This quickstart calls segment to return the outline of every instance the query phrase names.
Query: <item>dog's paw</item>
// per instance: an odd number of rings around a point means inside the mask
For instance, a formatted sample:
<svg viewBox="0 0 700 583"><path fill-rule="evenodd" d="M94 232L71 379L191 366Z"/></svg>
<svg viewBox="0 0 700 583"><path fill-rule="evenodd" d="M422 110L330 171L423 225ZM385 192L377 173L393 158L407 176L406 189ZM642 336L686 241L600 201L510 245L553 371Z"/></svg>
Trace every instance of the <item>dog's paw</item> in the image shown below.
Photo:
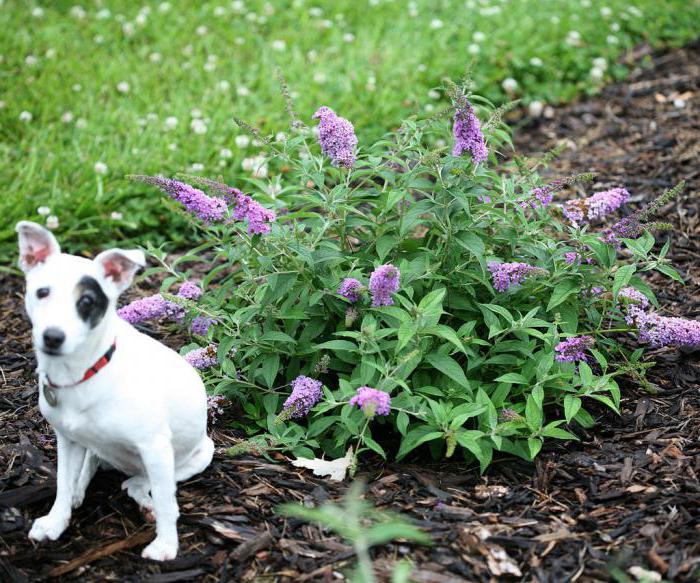
<svg viewBox="0 0 700 583"><path fill-rule="evenodd" d="M57 540L67 527L69 522L69 518L61 519L56 519L49 514L34 521L33 525L28 535L30 539L39 542L47 540Z"/></svg>
<svg viewBox="0 0 700 583"><path fill-rule="evenodd" d="M84 500L85 496L85 492L81 494L74 494L72 498L71 504L71 508L75 509L79 508L82 504Z"/></svg>
<svg viewBox="0 0 700 583"><path fill-rule="evenodd" d="M178 547L177 542L173 543L168 542L159 537L158 537L143 550L142 555L143 558L157 561L165 561L174 559L177 555Z"/></svg>

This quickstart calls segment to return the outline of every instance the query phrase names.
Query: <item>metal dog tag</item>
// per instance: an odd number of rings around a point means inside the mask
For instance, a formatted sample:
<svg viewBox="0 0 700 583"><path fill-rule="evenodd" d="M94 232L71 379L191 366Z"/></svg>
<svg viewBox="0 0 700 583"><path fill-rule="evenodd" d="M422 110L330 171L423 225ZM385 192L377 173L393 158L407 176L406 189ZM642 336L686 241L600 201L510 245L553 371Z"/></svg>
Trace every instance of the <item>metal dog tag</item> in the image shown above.
<svg viewBox="0 0 700 583"><path fill-rule="evenodd" d="M44 395L45 399L50 406L55 407L57 404L57 396L55 391L52 387L48 386L44 386Z"/></svg>

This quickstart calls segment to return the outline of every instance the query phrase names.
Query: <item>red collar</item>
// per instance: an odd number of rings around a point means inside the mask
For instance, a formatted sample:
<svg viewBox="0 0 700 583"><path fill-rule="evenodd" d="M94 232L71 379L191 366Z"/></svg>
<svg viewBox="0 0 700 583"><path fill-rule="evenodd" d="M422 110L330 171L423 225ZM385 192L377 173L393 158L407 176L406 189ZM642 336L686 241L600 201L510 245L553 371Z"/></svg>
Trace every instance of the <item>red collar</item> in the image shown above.
<svg viewBox="0 0 700 583"><path fill-rule="evenodd" d="M53 383L47 375L46 378L48 386L55 388L66 388L78 385L86 381L95 375L110 362L116 349L116 338L111 346L101 358L91 367L84 374L80 381L71 385L58 385Z"/></svg>

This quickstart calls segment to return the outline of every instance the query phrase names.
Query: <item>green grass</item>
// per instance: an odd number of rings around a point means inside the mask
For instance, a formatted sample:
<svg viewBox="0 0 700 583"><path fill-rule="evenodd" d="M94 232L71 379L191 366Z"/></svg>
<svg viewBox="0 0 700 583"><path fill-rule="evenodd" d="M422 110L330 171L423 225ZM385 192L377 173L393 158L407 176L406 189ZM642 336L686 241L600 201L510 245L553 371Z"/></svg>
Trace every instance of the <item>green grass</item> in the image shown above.
<svg viewBox="0 0 700 583"><path fill-rule="evenodd" d="M507 76L518 80L517 97L554 103L597 88L590 75L593 58L607 58L606 79L623 77L625 68L613 63L620 54L640 42L677 45L697 36L700 8L689 0L590 1L514 0L510 2L365 0L248 2L172 2L169 12L161 11L157 2L143 4L149 14L131 0L101 2L108 11L100 19L95 2L84 3L84 18L73 9L74 1L32 2L8 0L0 8L0 76L0 178L4 191L0 201L0 251L8 258L17 219L41 219L35 209L48 205L60 221L59 236L72 250L127 238L156 241L166 236L180 241L187 234L161 210L160 198L150 189L123 180L124 174L191 172L193 163L204 165L197 173L223 177L227 182L255 191L241 165L242 158L256 154L257 147L236 148L233 116L247 119L268 134L287 130L287 121L273 68L280 65L296 98L298 112L307 121L319 105L328 105L355 123L361 144L393 127L408 114L426 115L445 104L439 88L444 77L459 77L473 59L475 90L497 102L507 99L500 85ZM205 135L191 131L192 111L198 109L208 122ZM177 117L177 128L165 131L165 118ZM580 44L566 41L571 30L580 33ZM107 164L107 174L95 173L96 162ZM31 112L32 121L20 121L22 111ZM221 159L223 148L231 149L233 158ZM129 83L128 94L116 89L121 82ZM479 44L479 55L471 55L469 45ZM269 169L273 181L279 169L273 164ZM39 18L31 12L40 5L44 12ZM213 66L205 67L210 55L217 56ZM114 211L123 213L123 219L110 218ZM70 111L72 121L61 120Z"/></svg>

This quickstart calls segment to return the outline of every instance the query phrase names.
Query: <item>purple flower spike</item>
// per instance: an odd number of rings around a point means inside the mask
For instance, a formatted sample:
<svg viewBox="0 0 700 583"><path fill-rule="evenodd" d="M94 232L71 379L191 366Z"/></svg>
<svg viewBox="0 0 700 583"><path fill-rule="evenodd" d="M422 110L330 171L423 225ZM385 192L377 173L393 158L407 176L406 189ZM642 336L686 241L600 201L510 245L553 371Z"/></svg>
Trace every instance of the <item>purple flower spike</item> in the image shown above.
<svg viewBox="0 0 700 583"><path fill-rule="evenodd" d="M199 299L203 293L203 290L195 282L187 281L181 285L178 291L177 295L184 299L195 301Z"/></svg>
<svg viewBox="0 0 700 583"><path fill-rule="evenodd" d="M345 278L338 287L337 293L346 299L351 303L356 303L360 299L363 286L359 280L352 278Z"/></svg>
<svg viewBox="0 0 700 583"><path fill-rule="evenodd" d="M218 365L217 348L213 345L209 345L209 346L193 350L184 355L185 360L192 366L197 369L202 370Z"/></svg>
<svg viewBox="0 0 700 583"><path fill-rule="evenodd" d="M209 329L212 325L216 323L216 320L210 317L206 316L198 316L194 318L191 324L191 332L196 335L202 336L206 336Z"/></svg>
<svg viewBox="0 0 700 583"><path fill-rule="evenodd" d="M626 320L631 325L636 325L639 330L639 341L649 343L652 347L657 348L666 346L695 348L700 346L700 321L674 317L666 317L653 313L646 313L640 307L629 305Z"/></svg>
<svg viewBox="0 0 700 583"><path fill-rule="evenodd" d="M480 123L474 112L473 107L466 101L466 105L455 112L453 127L453 133L455 140L452 152L452 156L462 156L465 151L470 153L474 164L486 161L488 153Z"/></svg>
<svg viewBox="0 0 700 583"><path fill-rule="evenodd" d="M545 269L518 262L505 263L495 262L488 262L488 268L492 275L493 286L496 291L500 292L504 292L511 287L519 284L527 277L531 275L545 275L548 273Z"/></svg>
<svg viewBox="0 0 700 583"><path fill-rule="evenodd" d="M594 340L591 336L581 336L579 337L572 337L557 344L554 349L558 353L555 358L558 362L570 362L587 361L586 350L592 347Z"/></svg>
<svg viewBox="0 0 700 583"><path fill-rule="evenodd" d="M292 392L283 405L283 409L288 412L290 417L295 418L300 418L306 416L314 405L322 398L322 382L303 375L298 377L291 382Z"/></svg>
<svg viewBox="0 0 700 583"><path fill-rule="evenodd" d="M234 207L232 213L232 217L237 220L248 220L248 234L266 234L270 232L270 223L275 221L276 217L274 212L264 207L249 196L239 192L232 200Z"/></svg>
<svg viewBox="0 0 700 583"><path fill-rule="evenodd" d="M567 263L571 265L575 264L579 264L581 261L581 256L579 253L575 252L568 252L564 254L564 258L566 262Z"/></svg>
<svg viewBox="0 0 700 583"><path fill-rule="evenodd" d="M396 293L400 286L400 271L394 266L390 264L385 264L376 268L370 276L369 287L372 297L372 307L386 306L390 306L394 304L391 294Z"/></svg>
<svg viewBox="0 0 700 583"><path fill-rule="evenodd" d="M618 209L628 201L630 196L628 191L623 188L614 188L609 190L596 193L590 197L583 199L570 201L564 205L562 209L564 214L571 222L575 227L580 226L581 223L588 222L605 217Z"/></svg>
<svg viewBox="0 0 700 583"><path fill-rule="evenodd" d="M349 402L350 406L358 406L364 412L367 417L373 417L377 415L385 416L390 414L390 404L391 400L388 393L366 386L357 388L356 395L351 398Z"/></svg>
<svg viewBox="0 0 700 583"><path fill-rule="evenodd" d="M164 317L173 317L176 319L185 314L183 308L172 302L166 300L159 294L135 300L129 304L117 310L118 316L132 325L138 324L147 320L163 318Z"/></svg>
<svg viewBox="0 0 700 583"><path fill-rule="evenodd" d="M626 304L633 304L642 308L645 309L650 305L649 299L641 292L631 287L623 287L618 294L618 300Z"/></svg>
<svg viewBox="0 0 700 583"><path fill-rule="evenodd" d="M208 196L202 191L188 184L176 180L155 176L133 176L132 178L159 188L185 207L187 211L206 223L222 222L226 218L227 212L227 204L223 198Z"/></svg>
<svg viewBox="0 0 700 583"><path fill-rule="evenodd" d="M320 119L318 127L319 133L318 138L323 154L329 157L333 166L343 166L349 168L354 165L356 158L356 147L358 143L353 124L348 120L337 115L331 108L323 106L313 115L313 119Z"/></svg>

